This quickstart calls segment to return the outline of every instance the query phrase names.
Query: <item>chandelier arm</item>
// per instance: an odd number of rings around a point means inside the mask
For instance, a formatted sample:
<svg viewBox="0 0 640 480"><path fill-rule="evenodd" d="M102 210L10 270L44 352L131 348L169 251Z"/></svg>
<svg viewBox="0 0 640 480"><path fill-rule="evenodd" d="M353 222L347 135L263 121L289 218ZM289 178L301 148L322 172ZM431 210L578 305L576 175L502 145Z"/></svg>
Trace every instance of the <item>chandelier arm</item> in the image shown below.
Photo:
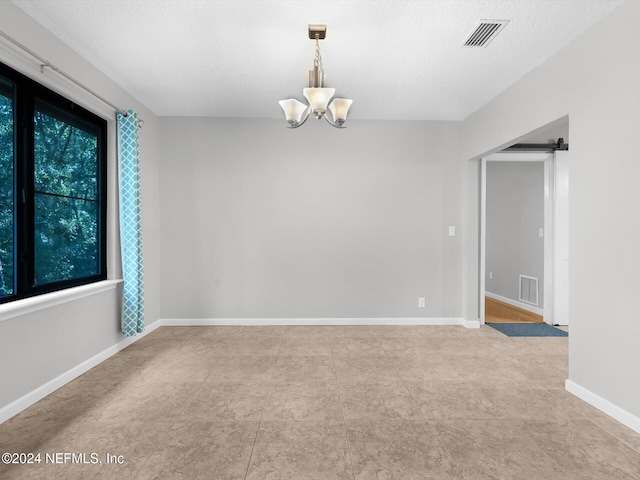
<svg viewBox="0 0 640 480"><path fill-rule="evenodd" d="M341 125L329 119L328 115L325 114L324 117L329 124L334 127L337 128L343 129L347 127L342 125Z"/></svg>
<svg viewBox="0 0 640 480"><path fill-rule="evenodd" d="M332 115L331 110L327 109L327 111L324 116L325 119L332 127L343 129L347 127L341 124L345 122L340 123L336 122L333 118L333 113ZM330 113L332 117L330 120L329 115Z"/></svg>
<svg viewBox="0 0 640 480"><path fill-rule="evenodd" d="M296 125L289 125L287 128L293 129L301 127L308 119L310 116L311 111L311 107L307 107L305 117L303 121Z"/></svg>

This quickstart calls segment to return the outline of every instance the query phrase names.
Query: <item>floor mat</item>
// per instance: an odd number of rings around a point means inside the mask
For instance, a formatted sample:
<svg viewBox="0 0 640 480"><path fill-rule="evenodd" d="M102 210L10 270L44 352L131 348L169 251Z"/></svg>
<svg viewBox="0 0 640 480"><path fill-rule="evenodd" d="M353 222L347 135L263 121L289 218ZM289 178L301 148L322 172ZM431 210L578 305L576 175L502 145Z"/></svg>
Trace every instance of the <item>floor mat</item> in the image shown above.
<svg viewBox="0 0 640 480"><path fill-rule="evenodd" d="M563 337L567 337L569 333L544 323L487 323L486 324L506 335L512 337L542 337L546 336Z"/></svg>

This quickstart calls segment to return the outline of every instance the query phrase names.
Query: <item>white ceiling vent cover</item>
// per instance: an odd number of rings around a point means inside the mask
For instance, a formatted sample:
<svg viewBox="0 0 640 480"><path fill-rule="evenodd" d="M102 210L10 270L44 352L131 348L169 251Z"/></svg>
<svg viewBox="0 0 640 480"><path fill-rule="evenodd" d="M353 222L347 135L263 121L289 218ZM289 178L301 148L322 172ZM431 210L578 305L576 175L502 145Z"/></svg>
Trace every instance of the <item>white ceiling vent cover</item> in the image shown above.
<svg viewBox="0 0 640 480"><path fill-rule="evenodd" d="M510 20L480 20L478 23L468 36L463 45L466 47L486 47L506 25Z"/></svg>

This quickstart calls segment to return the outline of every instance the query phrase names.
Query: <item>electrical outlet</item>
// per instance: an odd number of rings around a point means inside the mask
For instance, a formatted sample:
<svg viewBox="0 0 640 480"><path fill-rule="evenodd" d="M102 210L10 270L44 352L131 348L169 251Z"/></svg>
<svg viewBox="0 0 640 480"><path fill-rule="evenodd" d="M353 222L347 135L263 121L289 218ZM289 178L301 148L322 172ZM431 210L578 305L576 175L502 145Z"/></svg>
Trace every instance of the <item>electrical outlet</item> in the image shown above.
<svg viewBox="0 0 640 480"><path fill-rule="evenodd" d="M489 272L489 279L493 279L493 272Z"/></svg>
<svg viewBox="0 0 640 480"><path fill-rule="evenodd" d="M421 308L425 308L426 304L426 300L425 297L419 297L418 302L418 307Z"/></svg>

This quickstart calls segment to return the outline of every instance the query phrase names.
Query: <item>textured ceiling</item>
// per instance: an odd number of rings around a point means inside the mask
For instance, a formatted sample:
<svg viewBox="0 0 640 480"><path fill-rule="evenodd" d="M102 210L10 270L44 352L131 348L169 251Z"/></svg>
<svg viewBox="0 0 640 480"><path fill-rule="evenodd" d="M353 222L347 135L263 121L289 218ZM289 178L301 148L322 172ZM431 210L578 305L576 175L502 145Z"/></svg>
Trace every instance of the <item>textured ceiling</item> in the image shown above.
<svg viewBox="0 0 640 480"><path fill-rule="evenodd" d="M620 4L622 0L509 0L463 1L353 0L329 1L226 0L216 1L194 0L13 0L16 5L55 34L157 114L194 116L281 117L278 100L294 96L301 99L313 58L313 42L307 38L308 23L327 23L327 38L321 42L327 86L336 88L337 95L354 99L350 117L364 119L449 120L464 119L551 56ZM485 48L465 48L460 46L480 19L509 19L508 26Z"/></svg>

